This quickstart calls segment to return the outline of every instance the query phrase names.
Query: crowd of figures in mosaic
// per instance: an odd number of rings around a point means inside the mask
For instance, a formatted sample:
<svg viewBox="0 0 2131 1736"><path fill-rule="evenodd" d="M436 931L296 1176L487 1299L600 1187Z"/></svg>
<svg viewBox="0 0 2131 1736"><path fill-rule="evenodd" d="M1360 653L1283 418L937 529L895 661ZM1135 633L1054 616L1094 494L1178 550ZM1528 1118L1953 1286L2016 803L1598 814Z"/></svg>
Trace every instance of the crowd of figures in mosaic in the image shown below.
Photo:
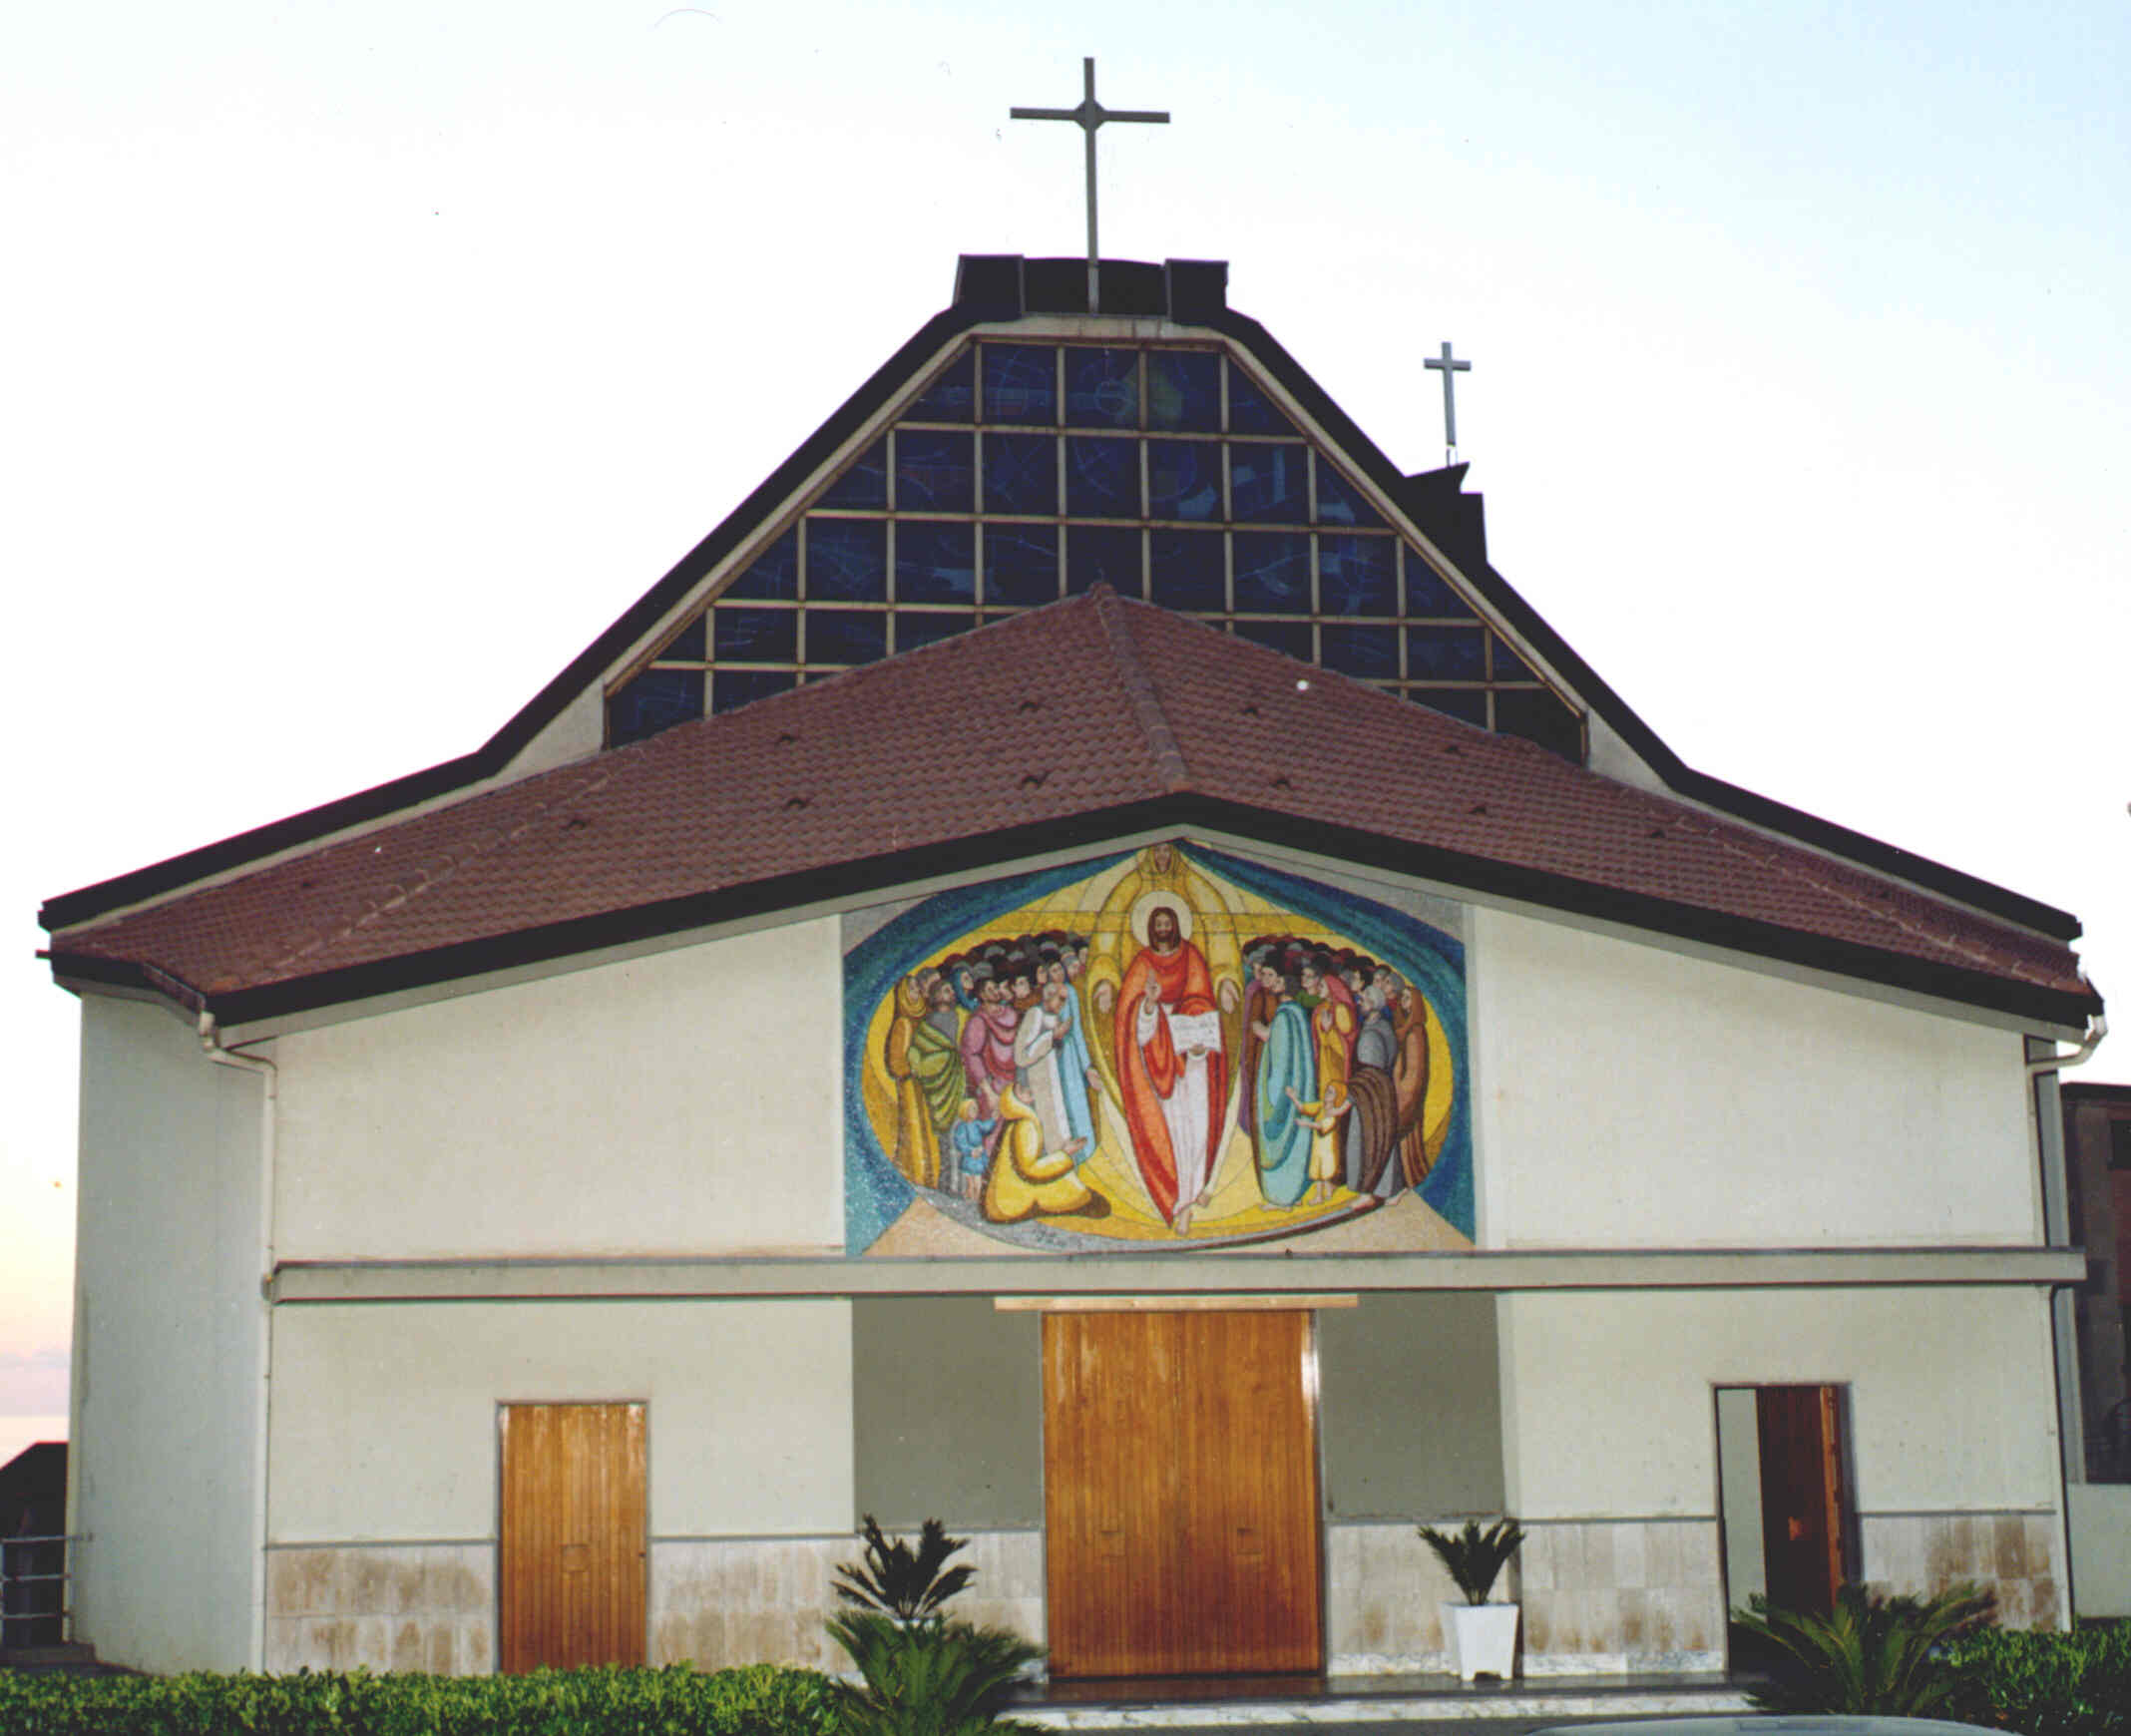
<svg viewBox="0 0 2131 1736"><path fill-rule="evenodd" d="M964 347L890 428L848 462L799 516L667 639L654 659L610 696L609 738L624 743L694 715L724 711L837 670L898 653L1103 583L1324 667L1359 677L1476 724L1529 737L1576 758L1581 724L1452 583L1370 503L1366 490L1282 411L1246 368L1214 348L985 342Z"/></svg>
<svg viewBox="0 0 2131 1736"><path fill-rule="evenodd" d="M916 906L853 951L847 971L847 1061L857 1096L849 1177L861 1247L915 1202L988 1234L1044 1225L1038 1246L1081 1236L1203 1246L1284 1234L1351 1218L1415 1192L1440 1222L1471 1238L1470 1153L1463 1106L1463 949L1453 936L1405 914L1197 848L1163 843L1098 865L941 895Z"/></svg>

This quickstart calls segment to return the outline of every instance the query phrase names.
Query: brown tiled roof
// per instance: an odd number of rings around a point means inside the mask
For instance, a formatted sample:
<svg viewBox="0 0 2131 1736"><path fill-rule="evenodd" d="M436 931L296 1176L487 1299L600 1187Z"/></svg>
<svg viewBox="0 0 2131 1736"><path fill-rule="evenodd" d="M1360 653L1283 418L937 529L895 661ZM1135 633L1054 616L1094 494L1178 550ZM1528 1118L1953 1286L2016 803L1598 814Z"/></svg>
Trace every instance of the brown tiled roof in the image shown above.
<svg viewBox="0 0 2131 1736"><path fill-rule="evenodd" d="M1159 827L1220 829L2068 1024L2099 1004L2061 943L1567 763L1528 743L1491 734L1154 608L1098 591L420 815L55 939L54 970L66 976L145 976L174 994L204 996L230 1020L410 986Z"/></svg>

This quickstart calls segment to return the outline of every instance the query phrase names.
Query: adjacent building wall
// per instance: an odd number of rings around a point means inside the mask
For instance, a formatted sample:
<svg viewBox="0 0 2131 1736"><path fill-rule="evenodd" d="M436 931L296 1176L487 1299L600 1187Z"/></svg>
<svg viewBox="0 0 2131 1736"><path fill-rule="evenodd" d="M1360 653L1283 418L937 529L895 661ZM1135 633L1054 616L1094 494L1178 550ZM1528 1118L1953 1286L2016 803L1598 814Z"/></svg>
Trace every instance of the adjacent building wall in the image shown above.
<svg viewBox="0 0 2131 1736"><path fill-rule="evenodd" d="M800 923L313 1030L282 1040L280 1245L283 1259L735 1252L842 1246L841 962L836 922Z"/></svg>
<svg viewBox="0 0 2131 1736"><path fill-rule="evenodd" d="M165 1007L92 995L83 999L77 1292L74 1345L73 1526L86 1537L74 1554L75 1631L107 1661L155 1671L239 1668L255 1661L258 1498L255 1470L262 1322L259 1215L262 1088L257 1077L210 1063L190 1025Z"/></svg>
<svg viewBox="0 0 2131 1736"><path fill-rule="evenodd" d="M2002 1031L1535 919L1476 909L1473 950L1474 1078L1482 1244L1500 1248L1753 1246L1766 1247L2034 1243L2042 1229L2020 1038Z"/></svg>

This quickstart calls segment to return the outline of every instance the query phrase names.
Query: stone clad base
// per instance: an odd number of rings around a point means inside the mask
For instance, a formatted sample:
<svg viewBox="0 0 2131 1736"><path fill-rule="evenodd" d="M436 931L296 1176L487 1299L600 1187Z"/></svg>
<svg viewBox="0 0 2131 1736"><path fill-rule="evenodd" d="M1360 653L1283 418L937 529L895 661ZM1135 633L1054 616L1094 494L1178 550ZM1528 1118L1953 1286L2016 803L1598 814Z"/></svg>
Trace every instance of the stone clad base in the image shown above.
<svg viewBox="0 0 2131 1736"><path fill-rule="evenodd" d="M1724 1669L1726 1612L1716 1523L1713 1519L1527 1521L1528 1538L1497 1592L1523 1604L1518 1670L1524 1677L1699 1673ZM266 1668L484 1674L494 1668L495 1548L486 1542L278 1547L266 1554ZM839 1672L847 1662L825 1633L835 1565L859 1556L855 1537L651 1540L649 1556L647 1661L712 1668L765 1661ZM1328 1523L1325 1529L1327 1670L1333 1676L1437 1675L1450 1669L1437 1604L1458 1593L1411 1523ZM1993 1591L2005 1627L2064 1626L2059 1529L2051 1514L1867 1515L1860 1519L1865 1579L1877 1591L1935 1592L1967 1579ZM1043 1536L1035 1529L971 1533L975 1585L953 1605L958 1619L1013 1628L1041 1645L1046 1637Z"/></svg>
<svg viewBox="0 0 2131 1736"><path fill-rule="evenodd" d="M1717 1523L1713 1519L1527 1521L1528 1536L1516 1559L1516 1592L1525 1607L1522 1670L1525 1675L1706 1672L1724 1669L1726 1619Z"/></svg>
<svg viewBox="0 0 2131 1736"><path fill-rule="evenodd" d="M1439 1617L1439 1602L1460 1595L1432 1551L1419 1537L1414 1523L1334 1522L1325 1526L1326 1586L1325 1638L1329 1675L1392 1675L1442 1673L1452 1668Z"/></svg>
<svg viewBox="0 0 2131 1736"><path fill-rule="evenodd" d="M264 1668L271 1673L311 1670L415 1671L461 1675L489 1673L493 1667L495 1550L482 1543L425 1543L272 1548L266 1553L266 1623Z"/></svg>
<svg viewBox="0 0 2131 1736"><path fill-rule="evenodd" d="M1527 1539L1493 1595L1518 1599L1523 1606L1518 1668L1525 1676L1722 1671L1724 1654L1722 1591L1714 1521L1657 1519L1526 1523ZM1437 1605L1461 1596L1412 1523L1334 1524L1326 1528L1328 1669L1335 1675L1440 1673L1451 1668Z"/></svg>
<svg viewBox="0 0 2131 1736"><path fill-rule="evenodd" d="M1861 1515L1860 1522L1864 1575L1870 1589L1888 1593L1934 1594L1966 1581L1995 1595L1998 1625L2010 1628L2053 1629L2068 1626L2058 1524L2052 1514L1977 1513L1952 1515Z"/></svg>
<svg viewBox="0 0 2131 1736"><path fill-rule="evenodd" d="M688 1661L704 1669L758 1662L792 1664L834 1672L847 1668L848 1661L825 1632L824 1619L837 1609L831 1582L835 1565L860 1557L861 1545L855 1537L652 1541L649 1658L654 1665ZM954 1618L976 1624L1010 1627L1040 1644L1045 1637L1042 1535L1033 1531L968 1532L970 1547L954 1559L975 1566L975 1582L951 1605Z"/></svg>

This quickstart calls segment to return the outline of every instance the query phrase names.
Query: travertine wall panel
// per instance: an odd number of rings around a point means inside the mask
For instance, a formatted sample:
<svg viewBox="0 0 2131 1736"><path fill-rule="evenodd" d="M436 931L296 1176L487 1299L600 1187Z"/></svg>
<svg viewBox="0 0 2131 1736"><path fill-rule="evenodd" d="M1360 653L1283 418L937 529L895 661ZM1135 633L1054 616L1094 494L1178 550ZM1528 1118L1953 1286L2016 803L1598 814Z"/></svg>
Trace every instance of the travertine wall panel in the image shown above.
<svg viewBox="0 0 2131 1736"><path fill-rule="evenodd" d="M1967 1582L1994 1595L1998 1625L2010 1628L2058 1629L2069 1625L2070 1612L2061 1591L2064 1581L2059 1528L2054 1514L1988 1513L1866 1515L1860 1517L1863 1577L1868 1585L1883 1592L1933 1595Z"/></svg>
<svg viewBox="0 0 2131 1736"><path fill-rule="evenodd" d="M494 1546L476 1543L335 1546L269 1550L266 1571L267 1619L265 1668L269 1671L370 1669L459 1675L486 1674L492 1669L495 1620Z"/></svg>
<svg viewBox="0 0 2131 1736"><path fill-rule="evenodd" d="M1724 1592L1715 1519L1654 1519L1534 1522L1516 1561L1514 1586L1523 1607L1523 1670L1526 1675L1717 1670L1723 1667L1726 1641Z"/></svg>
<svg viewBox="0 0 2131 1736"><path fill-rule="evenodd" d="M850 1662L825 1632L825 1619L838 1609L832 1586L834 1567L859 1553L854 1537L651 1540L650 1661L657 1665L687 1662L705 1669L767 1661L838 1672L848 1670ZM1040 1644L1044 1639L1042 1538L1039 1531L970 1531L968 1551L956 1558L977 1567L975 1584L951 1606L956 1619L1012 1628Z"/></svg>

